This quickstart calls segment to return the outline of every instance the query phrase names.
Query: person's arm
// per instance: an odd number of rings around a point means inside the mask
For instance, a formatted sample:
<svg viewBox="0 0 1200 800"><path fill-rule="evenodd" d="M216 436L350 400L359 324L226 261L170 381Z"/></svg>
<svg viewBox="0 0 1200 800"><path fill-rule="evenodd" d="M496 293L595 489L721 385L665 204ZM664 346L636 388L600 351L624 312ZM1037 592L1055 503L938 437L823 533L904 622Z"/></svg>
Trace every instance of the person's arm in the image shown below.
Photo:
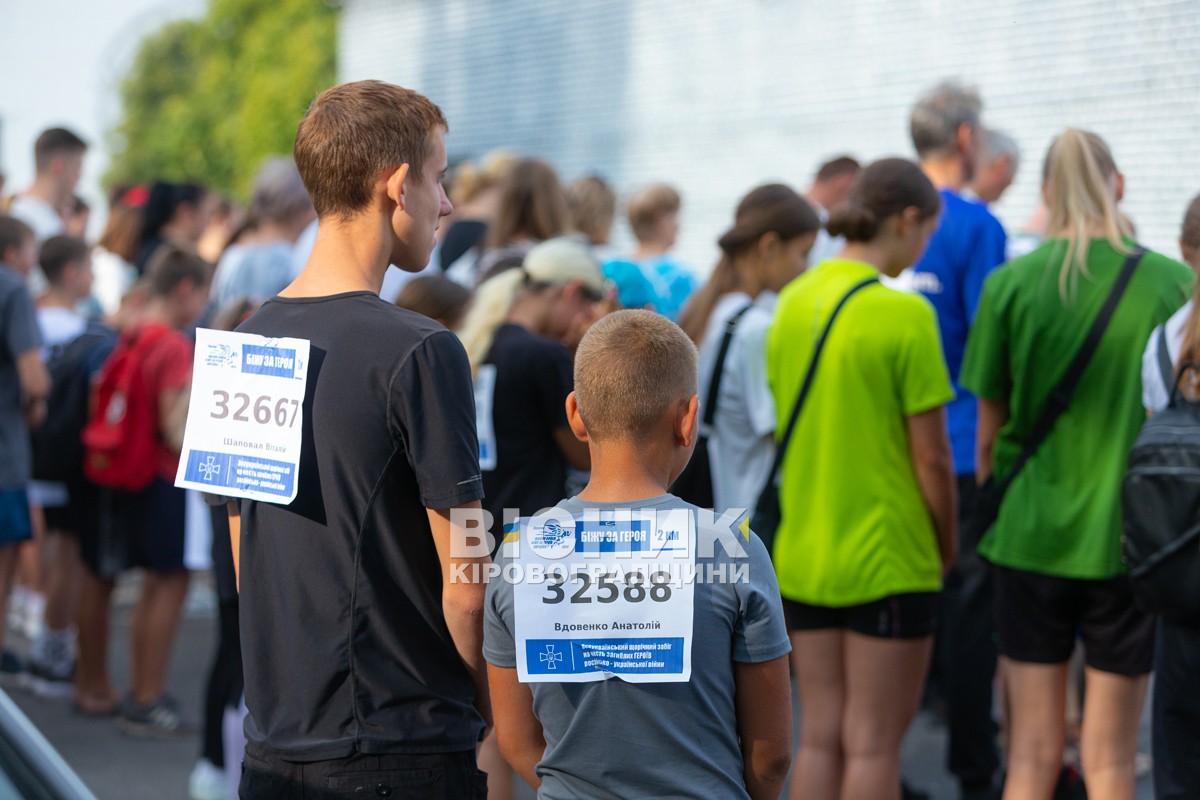
<svg viewBox="0 0 1200 800"><path fill-rule="evenodd" d="M240 592L240 505L232 500L227 503L227 510L229 518L229 527L236 586Z"/></svg>
<svg viewBox="0 0 1200 800"><path fill-rule="evenodd" d="M484 659L482 654L484 605L488 567L491 563L490 556L468 557L455 551L454 542L463 542L467 537L465 530L460 527L457 533L452 532L451 509L439 510L427 509L431 529L442 570L442 607L448 628L458 653L469 673L476 690L475 706L489 728L492 724L492 714ZM478 500L457 507L464 510L478 512L481 506Z"/></svg>
<svg viewBox="0 0 1200 800"><path fill-rule="evenodd" d="M737 725L744 761L744 777L748 793L753 800L774 800L780 796L791 764L791 691L788 659L786 655L769 661L757 663L734 663Z"/></svg>
<svg viewBox="0 0 1200 800"><path fill-rule="evenodd" d="M957 551L957 522L958 518L956 478L947 430L945 406L938 406L930 410L906 417L910 450L919 486L933 521L944 571L953 564Z"/></svg>
<svg viewBox="0 0 1200 800"><path fill-rule="evenodd" d="M570 466L578 470L585 471L590 470L590 453L588 444L577 439L569 426L555 428L553 432L554 439L559 449Z"/></svg>
<svg viewBox="0 0 1200 800"><path fill-rule="evenodd" d="M533 711L533 700L529 685L519 683L516 669L488 664L487 669L491 692L498 744L502 755L519 775L535 790L540 787L540 780L535 767L543 758L546 746L543 730Z"/></svg>
<svg viewBox="0 0 1200 800"><path fill-rule="evenodd" d="M981 486L992 474L992 458L994 443L1001 428L1008 423L1010 416L1009 404L1005 401L989 399L981 396L978 399L978 410L976 456L976 480Z"/></svg>
<svg viewBox="0 0 1200 800"><path fill-rule="evenodd" d="M47 411L46 400L51 388L51 381L49 373L41 358L39 350L35 348L21 353L16 359L16 364L23 405L29 427L37 427L43 422Z"/></svg>

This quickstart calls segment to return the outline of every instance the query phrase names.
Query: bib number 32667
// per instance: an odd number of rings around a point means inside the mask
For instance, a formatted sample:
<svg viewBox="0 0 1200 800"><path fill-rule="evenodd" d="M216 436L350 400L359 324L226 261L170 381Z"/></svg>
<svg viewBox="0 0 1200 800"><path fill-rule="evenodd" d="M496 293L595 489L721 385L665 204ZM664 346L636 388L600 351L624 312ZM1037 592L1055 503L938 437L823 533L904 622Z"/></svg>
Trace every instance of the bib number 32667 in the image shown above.
<svg viewBox="0 0 1200 800"><path fill-rule="evenodd" d="M275 339L243 333L198 329L187 425L176 485L218 494L286 504L295 498L300 461L303 403L307 384L310 344L307 340L290 338Z"/></svg>

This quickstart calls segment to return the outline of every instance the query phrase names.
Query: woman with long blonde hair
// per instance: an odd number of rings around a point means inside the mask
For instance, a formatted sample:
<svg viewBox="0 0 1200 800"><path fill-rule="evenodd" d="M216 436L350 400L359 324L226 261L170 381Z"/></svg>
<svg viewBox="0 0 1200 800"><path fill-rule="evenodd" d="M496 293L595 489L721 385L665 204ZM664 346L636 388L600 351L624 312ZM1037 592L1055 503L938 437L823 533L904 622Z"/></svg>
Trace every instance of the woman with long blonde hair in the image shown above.
<svg viewBox="0 0 1200 800"><path fill-rule="evenodd" d="M1123 181L1108 146L1094 133L1068 128L1055 139L1045 159L1042 190L1047 210L1046 240L1036 250L996 271L987 281L967 347L961 382L979 398L977 480L993 476L1006 487L995 520L978 547L994 569L994 616L1010 708L1006 800L1050 797L1062 766L1068 661L1078 638L1082 639L1086 664L1086 688L1080 745L1087 794L1095 800L1133 800L1135 783L1136 734L1153 655L1154 621L1135 607L1121 554L1120 484L1130 449L1144 417L1139 388L1140 354L1151 331L1185 302L1194 279L1190 269L1162 255L1138 249L1117 208ZM1116 307L1070 396L1057 389L1107 303ZM1055 419L1047 410L1052 402L1064 409Z"/></svg>

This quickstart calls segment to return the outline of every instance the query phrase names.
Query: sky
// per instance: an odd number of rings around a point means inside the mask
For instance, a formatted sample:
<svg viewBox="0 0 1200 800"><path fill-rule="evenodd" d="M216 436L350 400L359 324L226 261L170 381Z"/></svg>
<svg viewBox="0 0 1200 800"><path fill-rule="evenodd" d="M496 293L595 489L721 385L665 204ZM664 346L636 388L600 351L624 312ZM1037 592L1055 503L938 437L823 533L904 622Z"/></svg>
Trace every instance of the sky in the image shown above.
<svg viewBox="0 0 1200 800"><path fill-rule="evenodd" d="M66 126L83 137L90 146L78 192L98 213L92 215L93 226L100 222L105 204L99 181L108 163L107 132L114 127L120 115L118 87L142 37L172 19L203 14L206 0L0 0L0 171L6 175L5 195L26 187L33 178L33 143L45 127Z"/></svg>

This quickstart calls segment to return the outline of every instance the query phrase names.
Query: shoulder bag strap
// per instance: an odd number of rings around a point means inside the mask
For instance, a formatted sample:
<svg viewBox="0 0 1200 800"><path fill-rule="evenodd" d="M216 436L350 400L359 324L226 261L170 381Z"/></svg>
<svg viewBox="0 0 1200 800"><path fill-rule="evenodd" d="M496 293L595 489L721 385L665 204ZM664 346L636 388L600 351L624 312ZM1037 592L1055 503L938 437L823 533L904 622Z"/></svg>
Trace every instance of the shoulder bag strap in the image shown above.
<svg viewBox="0 0 1200 800"><path fill-rule="evenodd" d="M1158 330L1157 347L1157 354L1160 371L1168 397L1172 394L1176 384L1175 369L1170 356L1167 332L1167 323L1164 322Z"/></svg>
<svg viewBox="0 0 1200 800"><path fill-rule="evenodd" d="M1108 326L1140 260L1146 251L1138 245L1128 256L1109 294L1069 367L1050 394L1029 438L1008 474L999 485L1004 492L1049 435L1057 421L1069 406L1078 383L1096 350L1105 331Z"/></svg>
<svg viewBox="0 0 1200 800"><path fill-rule="evenodd" d="M872 277L855 285L845 294L834 308L815 346L807 371L792 409L783 435L778 442L774 460L761 494L766 492L775 483L789 443L797 423L801 409L812 385L819 359L833 324L839 313L851 297L868 286L879 283L879 278Z"/></svg>
<svg viewBox="0 0 1200 800"><path fill-rule="evenodd" d="M705 402L703 421L703 425L710 430L714 424L720 385L723 375L724 364L731 344L735 329L741 318L751 309L752 303L740 309L727 320L723 336L718 351L710 381L709 388Z"/></svg>

